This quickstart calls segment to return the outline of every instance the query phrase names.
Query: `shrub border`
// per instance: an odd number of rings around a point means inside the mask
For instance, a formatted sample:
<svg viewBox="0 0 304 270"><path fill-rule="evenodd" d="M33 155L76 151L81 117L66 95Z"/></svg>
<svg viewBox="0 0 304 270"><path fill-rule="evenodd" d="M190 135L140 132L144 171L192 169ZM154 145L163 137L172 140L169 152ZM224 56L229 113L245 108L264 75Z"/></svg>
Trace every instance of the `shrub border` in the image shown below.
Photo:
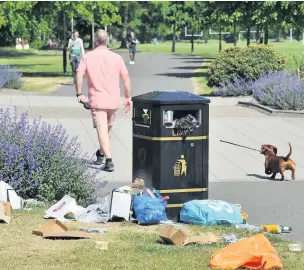
<svg viewBox="0 0 304 270"><path fill-rule="evenodd" d="M304 117L304 111L300 111L284 110L280 110L274 109L268 106L265 106L255 102L237 101L239 102L235 105L240 106L250 108L268 115L271 116L275 116L294 117Z"/></svg>

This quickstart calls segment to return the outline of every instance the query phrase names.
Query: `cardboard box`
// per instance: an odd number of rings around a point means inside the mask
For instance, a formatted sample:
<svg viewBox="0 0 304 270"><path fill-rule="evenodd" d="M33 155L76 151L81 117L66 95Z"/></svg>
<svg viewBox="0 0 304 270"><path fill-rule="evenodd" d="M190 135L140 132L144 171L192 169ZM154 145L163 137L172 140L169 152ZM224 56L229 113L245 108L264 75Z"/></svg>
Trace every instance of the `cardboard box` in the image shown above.
<svg viewBox="0 0 304 270"><path fill-rule="evenodd" d="M114 217L117 218L122 218L127 221L129 221L130 217L131 204L132 200L131 194L113 191L112 193L112 197L110 211L110 219Z"/></svg>
<svg viewBox="0 0 304 270"><path fill-rule="evenodd" d="M47 223L39 226L37 230L33 230L33 234L40 236L44 238L53 239L78 239L91 238L89 234L85 232L77 231L68 231L68 228L61 222L57 220L53 220L53 221Z"/></svg>
<svg viewBox="0 0 304 270"><path fill-rule="evenodd" d="M44 236L44 234L47 234L60 233L68 231L68 228L61 222L57 220L53 220L45 224L39 226L38 229L34 230L33 229L33 234L40 236Z"/></svg>
<svg viewBox="0 0 304 270"><path fill-rule="evenodd" d="M178 229L173 225L166 225L160 230L160 234L159 232L160 237L165 243L170 244L184 246L188 244L195 243L213 243L217 242L219 238L212 233L209 232L205 234L203 233L197 236L188 236L183 230L179 229Z"/></svg>
<svg viewBox="0 0 304 270"><path fill-rule="evenodd" d="M0 202L0 221L4 221L5 223L9 224L9 223L11 219L11 204L8 202Z"/></svg>
<svg viewBox="0 0 304 270"><path fill-rule="evenodd" d="M131 194L135 194L137 190L139 192L143 191L143 187L145 187L145 183L143 179L136 178L134 182L133 182L131 186L132 188Z"/></svg>

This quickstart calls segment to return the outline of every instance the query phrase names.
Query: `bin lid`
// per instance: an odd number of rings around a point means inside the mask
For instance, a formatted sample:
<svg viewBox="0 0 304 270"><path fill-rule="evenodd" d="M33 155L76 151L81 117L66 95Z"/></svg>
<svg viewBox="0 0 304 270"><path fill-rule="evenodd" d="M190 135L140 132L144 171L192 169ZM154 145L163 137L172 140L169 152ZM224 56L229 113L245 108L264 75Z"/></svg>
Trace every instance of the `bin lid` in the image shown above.
<svg viewBox="0 0 304 270"><path fill-rule="evenodd" d="M210 103L210 99L200 96L193 94L189 92L177 90L157 90L159 91L155 91L140 95L132 97L132 101L137 102L162 105L163 104L199 104L206 103L204 104Z"/></svg>

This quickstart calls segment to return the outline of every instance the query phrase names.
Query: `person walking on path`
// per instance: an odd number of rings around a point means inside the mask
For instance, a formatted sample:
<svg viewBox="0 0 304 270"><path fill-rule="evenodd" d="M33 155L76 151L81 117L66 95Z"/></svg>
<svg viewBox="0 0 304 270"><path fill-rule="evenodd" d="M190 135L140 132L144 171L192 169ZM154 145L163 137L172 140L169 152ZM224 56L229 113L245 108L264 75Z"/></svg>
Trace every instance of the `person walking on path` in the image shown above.
<svg viewBox="0 0 304 270"><path fill-rule="evenodd" d="M130 60L129 64L135 64L134 60L135 60L136 49L137 39L138 38L135 38L134 32L131 32L130 35L129 39L128 37L129 45L129 50Z"/></svg>
<svg viewBox="0 0 304 270"><path fill-rule="evenodd" d="M103 170L108 171L114 171L114 165L111 154L110 145L110 140L112 131L112 127L115 119L115 114L120 105L120 87L119 82L121 77L123 80L125 93L124 108L127 113L131 108L131 83L128 71L122 57L112 51L108 50L107 46L109 39L107 32L100 29L95 33L95 49L85 54L79 65L77 72L76 87L78 102L87 102L87 98L81 93L84 74L87 74L89 94L89 102L94 125L96 127L100 146L96 153L97 159L94 163L96 165L101 165L105 162Z"/></svg>
<svg viewBox="0 0 304 270"><path fill-rule="evenodd" d="M84 49L83 42L81 38L79 38L79 33L78 31L74 31L73 34L73 38L71 39L69 39L68 48L67 48L70 52L69 56L70 60L70 63L72 70L74 82L75 85L76 83L76 71L81 60L81 59L84 55Z"/></svg>

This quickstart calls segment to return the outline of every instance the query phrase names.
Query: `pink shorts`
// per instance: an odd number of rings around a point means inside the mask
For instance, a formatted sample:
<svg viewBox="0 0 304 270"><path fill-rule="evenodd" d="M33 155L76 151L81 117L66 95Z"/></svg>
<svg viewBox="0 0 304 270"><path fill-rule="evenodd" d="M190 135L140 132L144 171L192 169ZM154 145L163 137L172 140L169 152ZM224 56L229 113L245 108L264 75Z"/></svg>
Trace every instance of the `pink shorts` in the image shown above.
<svg viewBox="0 0 304 270"><path fill-rule="evenodd" d="M96 128L97 126L101 127L105 127L112 126L114 122L115 118L115 114L117 110L118 109L92 109L91 112L93 120L93 127Z"/></svg>

